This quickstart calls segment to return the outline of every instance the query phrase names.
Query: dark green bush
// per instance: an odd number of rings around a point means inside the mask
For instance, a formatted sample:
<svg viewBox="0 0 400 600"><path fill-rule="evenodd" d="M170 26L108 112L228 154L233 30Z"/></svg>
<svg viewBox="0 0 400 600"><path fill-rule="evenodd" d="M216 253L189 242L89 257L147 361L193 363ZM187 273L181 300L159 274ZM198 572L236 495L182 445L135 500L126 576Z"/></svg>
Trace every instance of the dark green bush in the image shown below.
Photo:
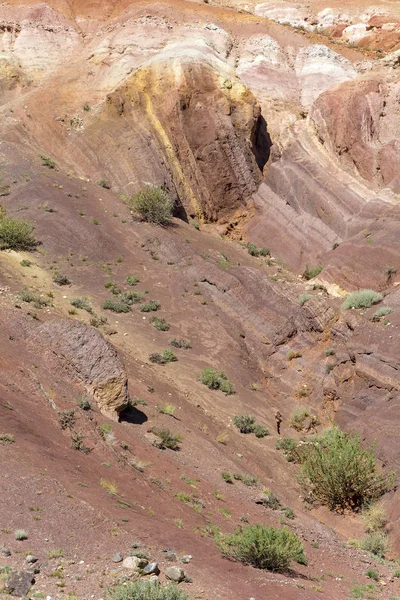
<svg viewBox="0 0 400 600"><path fill-rule="evenodd" d="M150 321L155 328L160 331L167 331L170 329L170 325L162 318L153 317Z"/></svg>
<svg viewBox="0 0 400 600"><path fill-rule="evenodd" d="M36 241L32 235L34 228L29 222L4 216L0 212L0 250L8 249L19 250L30 250L36 245Z"/></svg>
<svg viewBox="0 0 400 600"><path fill-rule="evenodd" d="M209 367L205 367L199 376L200 381L210 389L220 390L228 395L234 393L233 384L229 380L225 372L214 369Z"/></svg>
<svg viewBox="0 0 400 600"><path fill-rule="evenodd" d="M148 303L144 304L140 307L140 311L143 312L150 312L159 310L161 308L161 304L157 301L150 300Z"/></svg>
<svg viewBox="0 0 400 600"><path fill-rule="evenodd" d="M326 432L315 440L313 444L307 445L307 449L303 455L300 480L308 491L312 499L326 505L332 510L343 510L347 508L354 510L360 509L365 504L375 501L392 487L394 480L394 474L378 474L373 448L362 449L359 436L352 436L335 428Z"/></svg>
<svg viewBox="0 0 400 600"><path fill-rule="evenodd" d="M130 209L140 214L143 219L150 223L162 225L168 224L171 221L173 208L173 202L168 195L162 188L155 186L148 186L127 200L126 203Z"/></svg>
<svg viewBox="0 0 400 600"><path fill-rule="evenodd" d="M129 304L126 303L122 301L108 299L104 301L103 305L103 309L105 310L109 310L115 313L127 313L131 311Z"/></svg>
<svg viewBox="0 0 400 600"><path fill-rule="evenodd" d="M269 430L265 427L263 425L257 424L254 427L253 431L255 435L257 438L261 438L265 437L269 435Z"/></svg>
<svg viewBox="0 0 400 600"><path fill-rule="evenodd" d="M239 528L231 534L216 537L216 543L223 554L230 558L253 566L257 568L273 571L286 571L293 560L301 564L307 564L303 544L299 538L291 531L274 527L269 527L259 524Z"/></svg>
<svg viewBox="0 0 400 600"><path fill-rule="evenodd" d="M254 415L247 414L245 415L235 415L233 420L234 424L239 430L240 432L245 434L254 432L256 424Z"/></svg>
<svg viewBox="0 0 400 600"><path fill-rule="evenodd" d="M268 248L259 248L255 245L250 243L246 243L242 245L246 248L247 248L249 254L256 257L261 256L270 256L271 252Z"/></svg>
<svg viewBox="0 0 400 600"><path fill-rule="evenodd" d="M56 167L56 163L49 157L43 154L39 156L40 157L42 161L42 165L45 166L49 167L51 169L55 169Z"/></svg>
<svg viewBox="0 0 400 600"><path fill-rule="evenodd" d="M174 435L167 429L153 429L152 431L159 439L160 437L160 442L157 444L159 448L164 449L168 448L175 451L180 449L180 444L182 437L180 434Z"/></svg>
<svg viewBox="0 0 400 600"><path fill-rule="evenodd" d="M137 276L129 275L128 277L127 275L126 281L128 285L133 286L140 282L140 280Z"/></svg>
<svg viewBox="0 0 400 600"><path fill-rule="evenodd" d="M304 279L309 280L319 275L323 268L322 266L318 266L313 268L310 268L307 264L302 275Z"/></svg>
<svg viewBox="0 0 400 600"><path fill-rule="evenodd" d="M170 343L173 347L178 348L185 349L189 349L191 348L191 344L189 340L184 339L180 339L172 338L170 341Z"/></svg>
<svg viewBox="0 0 400 600"><path fill-rule="evenodd" d="M87 298L79 297L75 297L77 298L73 298L70 300L70 304L76 308L84 310L88 312L89 313L93 313L93 308L90 302Z"/></svg>

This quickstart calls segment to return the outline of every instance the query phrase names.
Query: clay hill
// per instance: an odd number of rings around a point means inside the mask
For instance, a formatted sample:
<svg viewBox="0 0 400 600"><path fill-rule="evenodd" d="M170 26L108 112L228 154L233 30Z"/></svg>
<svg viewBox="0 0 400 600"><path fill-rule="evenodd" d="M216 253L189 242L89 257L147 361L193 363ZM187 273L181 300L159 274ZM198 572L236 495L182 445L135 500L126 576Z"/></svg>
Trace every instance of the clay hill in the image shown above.
<svg viewBox="0 0 400 600"><path fill-rule="evenodd" d="M181 598L212 600L315 600L394 599L400 597L400 496L397 488L400 464L400 3L388 0L375 3L312 0L306 4L286 1L218 0L210 1L51 0L44 2L12 0L0 5L0 548L0 597L137 600L111 591L133 581L151 581L155 591L174 580ZM371 480L366 496L353 496L353 504L316 497L300 478L307 456L327 456L334 431L375 459L362 465ZM289 532L305 549L286 568L262 569L221 550L226 535L257 524ZM173 204L173 218L157 225L142 218L131 201L144 189ZM332 471L321 469L319 481L333 482ZM339 451L342 478L350 473ZM21 230L29 243L14 242ZM350 489L359 475L357 468L350 479Z"/></svg>

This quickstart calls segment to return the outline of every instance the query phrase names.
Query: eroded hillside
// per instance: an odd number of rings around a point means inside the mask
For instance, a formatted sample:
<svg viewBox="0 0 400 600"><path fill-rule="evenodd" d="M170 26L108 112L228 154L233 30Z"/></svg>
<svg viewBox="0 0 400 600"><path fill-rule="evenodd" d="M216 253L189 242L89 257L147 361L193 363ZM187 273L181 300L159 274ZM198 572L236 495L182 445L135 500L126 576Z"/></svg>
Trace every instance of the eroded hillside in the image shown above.
<svg viewBox="0 0 400 600"><path fill-rule="evenodd" d="M350 4L346 11L317 1L304 9L286 2L272 4L171 2L156 3L8 3L0 6L1 217L32 222L37 243L31 250L5 249L0 252L0 355L1 586L5 595L10 568L37 580L18 596L104 598L110 585L137 576L137 569L120 562L138 549L158 564L162 583L171 565L184 569L187 579L178 585L193 599L304 598L396 598L400 593L398 574L400 506L396 482L382 498L387 518L380 531L388 542L384 560L356 546L368 533L360 512L309 504L298 480L299 464L276 443L290 437L298 449L335 424L375 448L379 471L399 471L399 229L398 217L400 149L398 8L392 2L373 7ZM215 542L217 527L225 534L249 523L286 526L303 541L308 565L294 563L291 572L275 573L224 559ZM129 198L148 185L162 186L175 203L174 218L167 227L145 223L128 208ZM381 294L369 308L344 310L341 304L349 292L369 287ZM206 367L224 371L234 387L232 395L206 386L198 378ZM240 434L233 417L250 413L269 435ZM178 449L159 448L162 429L179 436ZM34 575L25 557L31 553L38 559ZM304 419L296 429L292 415L305 409ZM14 531L24 529L28 539L15 540ZM280 437L276 427L276 411L282 416ZM365 574L369 568L378 573L376 582Z"/></svg>

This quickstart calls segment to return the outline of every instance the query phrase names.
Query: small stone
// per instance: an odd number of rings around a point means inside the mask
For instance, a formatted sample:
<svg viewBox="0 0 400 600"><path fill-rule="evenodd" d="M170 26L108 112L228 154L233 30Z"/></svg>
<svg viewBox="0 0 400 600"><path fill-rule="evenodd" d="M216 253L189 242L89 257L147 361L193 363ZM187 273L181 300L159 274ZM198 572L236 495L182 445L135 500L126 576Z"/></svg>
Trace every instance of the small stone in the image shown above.
<svg viewBox="0 0 400 600"><path fill-rule="evenodd" d="M9 576L7 582L7 590L10 595L17 596L26 596L35 580L32 574L25 572L12 572Z"/></svg>
<svg viewBox="0 0 400 600"><path fill-rule="evenodd" d="M115 564L116 563L122 562L123 558L121 554L121 553L118 552L112 556L112 560Z"/></svg>
<svg viewBox="0 0 400 600"><path fill-rule="evenodd" d="M176 561L177 559L176 553L170 549L167 550L163 552L165 552L165 559L171 561Z"/></svg>
<svg viewBox="0 0 400 600"><path fill-rule="evenodd" d="M149 582L153 585L157 585L159 581L159 577L157 575L153 575L149 578Z"/></svg>
<svg viewBox="0 0 400 600"><path fill-rule="evenodd" d="M122 566L127 569L133 570L137 570L145 567L148 563L147 559L140 558L135 556L129 556L124 559L122 563Z"/></svg>
<svg viewBox="0 0 400 600"><path fill-rule="evenodd" d="M31 554L30 554L26 556L26 562L32 564L37 562L38 558Z"/></svg>
<svg viewBox="0 0 400 600"><path fill-rule="evenodd" d="M167 567L165 571L165 575L168 579L177 583L181 582L185 579L185 575L184 570L178 567L174 566L170 567Z"/></svg>
<svg viewBox="0 0 400 600"><path fill-rule="evenodd" d="M190 555L187 555L183 556L181 560L183 564L188 564L192 558L192 556Z"/></svg>
<svg viewBox="0 0 400 600"><path fill-rule="evenodd" d="M1 555L5 557L7 557L11 556L11 550L8 548L5 547L1 549Z"/></svg>
<svg viewBox="0 0 400 600"><path fill-rule="evenodd" d="M150 563L144 567L143 571L146 575L150 574L154 574L158 575L160 572L158 565L159 564L155 562L151 562L153 563Z"/></svg>

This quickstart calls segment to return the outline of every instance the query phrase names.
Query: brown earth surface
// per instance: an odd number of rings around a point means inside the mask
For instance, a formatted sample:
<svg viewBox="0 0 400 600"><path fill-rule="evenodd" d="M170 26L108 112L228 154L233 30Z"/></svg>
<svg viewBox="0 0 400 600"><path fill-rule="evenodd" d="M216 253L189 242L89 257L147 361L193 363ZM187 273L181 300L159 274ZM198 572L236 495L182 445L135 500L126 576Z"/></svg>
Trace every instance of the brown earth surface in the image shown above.
<svg viewBox="0 0 400 600"><path fill-rule="evenodd" d="M26 554L35 554L41 567L28 597L105 598L109 586L127 572L111 558L117 551L126 557L138 541L160 565L162 582L166 566L180 565L193 581L179 584L194 599L346 599L355 597L354 586L371 584L365 570L376 567L380 579L358 597L393 599L400 596L399 579L393 576L400 551L400 506L397 486L384 496L390 549L384 561L353 546L352 541L366 534L359 514L338 514L305 504L297 470L276 447L275 411L282 412L282 435L305 441L309 432L290 428L290 416L295 406L307 405L319 418L318 432L334 423L374 445L380 467L400 472L399 428L400 222L398 217L400 152L399 71L395 50L399 47L398 19L398 3L381 3L386 15L354 1L346 7L355 25L368 19L369 44L338 41L332 35L270 20L250 3L145 2L13 2L0 6L1 204L7 215L32 221L39 244L32 252L0 251L0 434L12 434L14 443L0 442L0 545L11 549L11 556L0 556L0 589L6 578L6 567L26 571ZM302 538L309 562L280 575L223 559L211 536L210 522L226 533L246 521L287 526ZM175 202L175 217L168 227L149 225L130 213L124 200L147 184L163 185ZM386 319L372 320L376 306L363 310L340 310L346 292L368 287L384 293L381 305L393 309ZM112 288L138 292L162 305L157 312L141 312L139 303L121 315L103 309L104 300L113 299ZM228 396L202 385L197 376L207 365L224 370L236 391ZM233 415L251 413L271 434L261 439L240 433L233 424ZM170 338L190 339L191 349L174 349L178 361L163 365L151 363L148 356L169 347ZM183 437L179 452L154 447L152 428L167 428ZM296 514L294 519L254 502L266 487ZM225 483L222 472L256 476L257 486ZM251 257L242 242L269 248L270 256ZM307 16L340 5L318 1L307 6ZM309 282L300 276L306 265L324 269ZM167 320L170 331L159 331L150 323L152 315ZM160 414L158 408L167 402L176 405L175 415ZM71 306L73 298L85 298L90 311ZM13 531L25 528L29 539L16 542ZM88 395L92 410L79 409L78 399ZM53 275L65 275L70 282L60 287ZM165 549L177 552L176 562L167 561ZM23 289L35 295L33 302L24 302ZM140 278L136 286L126 284L129 274ZM45 165L41 155L56 161L53 169ZM388 45L373 46L382 34ZM312 296L303 305L298 300L304 293ZM129 397L136 406L124 411Z"/></svg>

